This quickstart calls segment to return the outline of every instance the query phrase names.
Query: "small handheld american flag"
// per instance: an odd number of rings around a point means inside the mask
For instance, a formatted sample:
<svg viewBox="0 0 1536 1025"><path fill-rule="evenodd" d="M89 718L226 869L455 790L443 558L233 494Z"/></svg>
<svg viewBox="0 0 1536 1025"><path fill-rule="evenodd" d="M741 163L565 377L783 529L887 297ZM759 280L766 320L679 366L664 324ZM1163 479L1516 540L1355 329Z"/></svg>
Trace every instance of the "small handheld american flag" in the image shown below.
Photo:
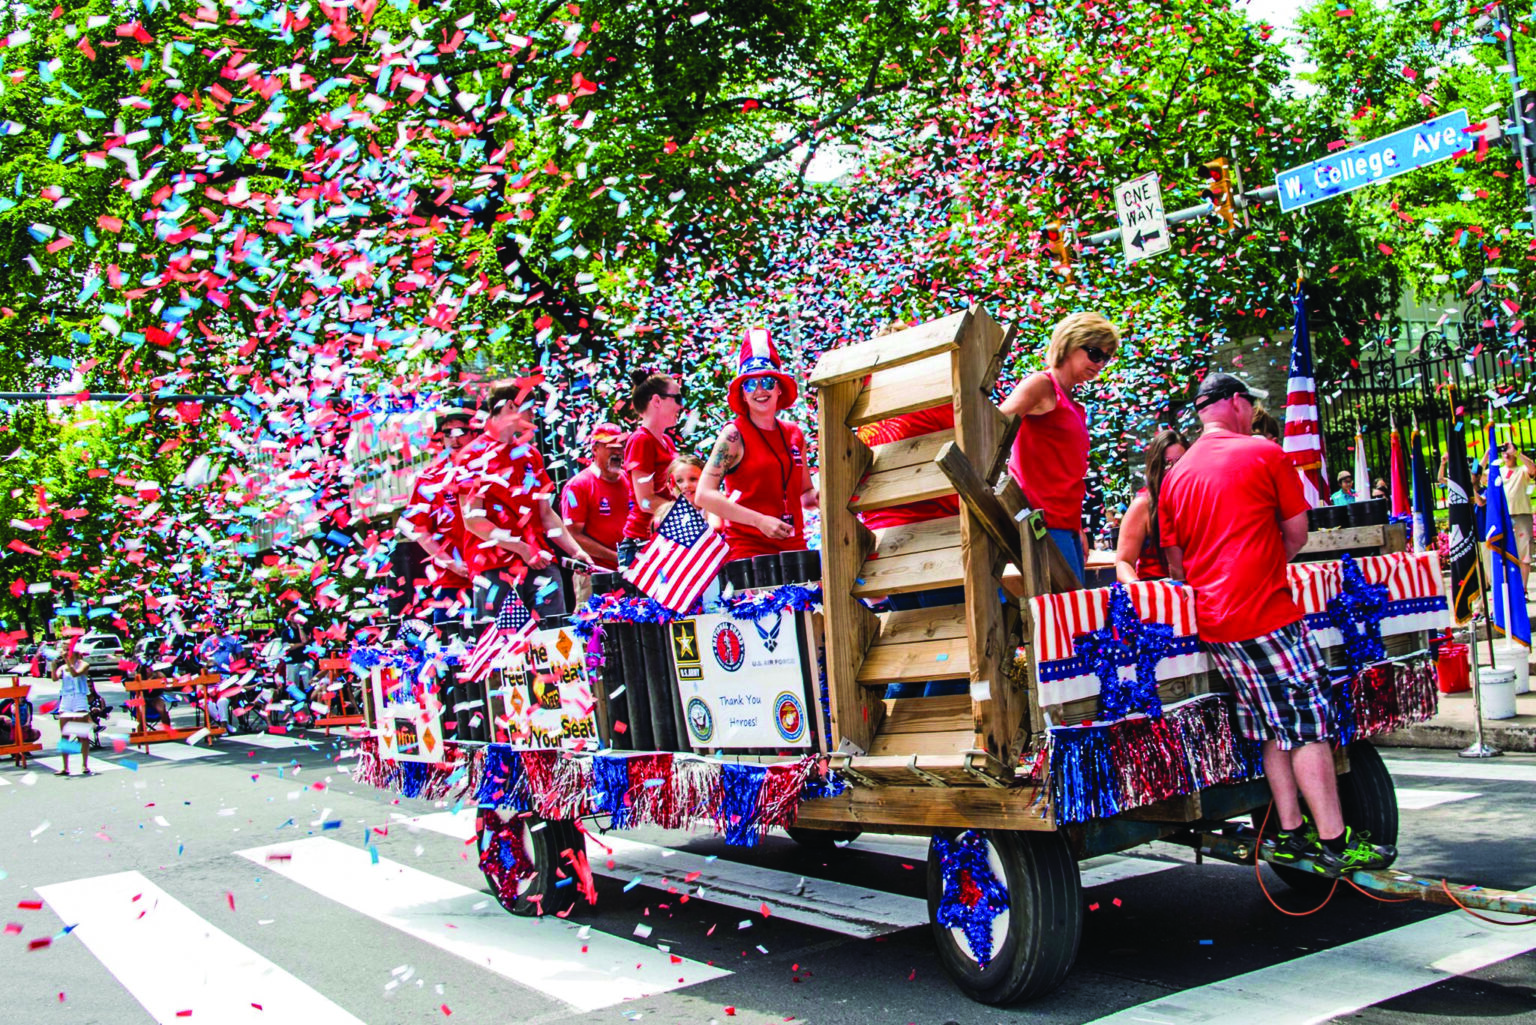
<svg viewBox="0 0 1536 1025"><path fill-rule="evenodd" d="M514 655L527 647L539 621L513 590L504 600L493 623L485 631L467 657L464 668L464 675L470 681L483 680L505 655Z"/></svg>
<svg viewBox="0 0 1536 1025"><path fill-rule="evenodd" d="M653 539L641 557L624 575L652 599L675 612L685 613L705 591L729 555L729 548L721 536L711 528L702 513L685 499L679 499L666 514L657 528Z"/></svg>

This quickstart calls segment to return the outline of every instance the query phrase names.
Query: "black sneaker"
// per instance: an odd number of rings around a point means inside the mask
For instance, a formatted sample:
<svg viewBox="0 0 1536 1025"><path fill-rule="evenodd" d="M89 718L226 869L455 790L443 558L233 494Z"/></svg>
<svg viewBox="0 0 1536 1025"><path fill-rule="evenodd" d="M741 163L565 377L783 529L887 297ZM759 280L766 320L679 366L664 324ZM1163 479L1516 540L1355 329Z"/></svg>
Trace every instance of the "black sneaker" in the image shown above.
<svg viewBox="0 0 1536 1025"><path fill-rule="evenodd" d="M1394 846L1370 844L1364 835L1355 833L1352 828L1346 826L1344 851L1336 853L1325 844L1319 843L1319 848L1314 856L1321 873L1331 878L1337 878L1347 873L1385 869L1393 863L1398 855Z"/></svg>
<svg viewBox="0 0 1536 1025"><path fill-rule="evenodd" d="M1309 857L1315 857L1319 845L1318 832L1314 823L1304 813L1302 824L1295 830L1280 830L1274 840L1267 860L1284 864L1292 864Z"/></svg>

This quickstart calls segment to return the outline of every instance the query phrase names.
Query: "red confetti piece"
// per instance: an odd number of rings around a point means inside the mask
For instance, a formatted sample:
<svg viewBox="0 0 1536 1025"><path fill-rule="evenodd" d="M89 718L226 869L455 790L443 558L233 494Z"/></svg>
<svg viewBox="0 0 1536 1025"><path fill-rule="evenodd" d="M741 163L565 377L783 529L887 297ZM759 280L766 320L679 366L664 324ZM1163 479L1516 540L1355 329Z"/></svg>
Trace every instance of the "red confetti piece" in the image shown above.
<svg viewBox="0 0 1536 1025"><path fill-rule="evenodd" d="M25 900L18 902L17 907L21 909L32 910L40 910L43 906L42 900Z"/></svg>
<svg viewBox="0 0 1536 1025"><path fill-rule="evenodd" d="M42 937L44 938L35 939L29 942L28 947L29 951L42 949L50 946L52 942L52 937Z"/></svg>

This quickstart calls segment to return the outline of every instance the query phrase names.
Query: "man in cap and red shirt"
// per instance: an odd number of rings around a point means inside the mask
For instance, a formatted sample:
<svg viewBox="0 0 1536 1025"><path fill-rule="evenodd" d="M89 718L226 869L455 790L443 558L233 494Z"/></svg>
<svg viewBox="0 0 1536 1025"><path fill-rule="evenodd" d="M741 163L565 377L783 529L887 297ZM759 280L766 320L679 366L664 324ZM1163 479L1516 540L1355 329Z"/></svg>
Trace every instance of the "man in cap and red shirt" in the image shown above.
<svg viewBox="0 0 1536 1025"><path fill-rule="evenodd" d="M738 355L738 373L728 387L728 403L738 416L719 433L697 489L700 508L722 518L731 560L804 549L803 510L817 507L818 495L810 481L803 430L777 417L778 412L792 405L799 394L795 380L783 372L780 358L765 328L748 330Z"/></svg>
<svg viewBox="0 0 1536 1025"><path fill-rule="evenodd" d="M1215 372L1203 379L1194 403L1204 431L1165 477L1160 492L1160 534L1170 578L1186 580L1195 590L1199 639L1235 695L1238 731L1262 743L1264 767L1281 825L1272 856L1287 863L1311 859L1327 875L1387 867L1396 856L1394 848L1373 846L1344 823L1332 758L1329 680L1322 653L1290 595L1285 566L1307 542L1307 505L1295 466L1278 446L1251 433L1254 397L1264 398L1235 376ZM1312 816L1302 812L1298 789Z"/></svg>
<svg viewBox="0 0 1536 1025"><path fill-rule="evenodd" d="M630 486L623 468L623 456L628 434L617 424L606 422L595 426L590 439L592 457L589 465L570 479L564 489L561 511L567 531L598 568L611 571L618 568L617 547L624 534L624 528L632 503ZM591 594L591 575L578 573L574 579L576 603L580 606Z"/></svg>

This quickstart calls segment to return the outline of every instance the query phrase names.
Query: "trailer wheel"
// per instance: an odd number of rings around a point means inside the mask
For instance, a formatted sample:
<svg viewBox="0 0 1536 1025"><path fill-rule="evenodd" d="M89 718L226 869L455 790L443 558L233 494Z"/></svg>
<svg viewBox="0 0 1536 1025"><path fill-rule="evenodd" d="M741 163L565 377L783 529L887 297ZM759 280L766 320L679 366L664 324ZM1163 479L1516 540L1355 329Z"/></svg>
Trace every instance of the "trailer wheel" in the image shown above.
<svg viewBox="0 0 1536 1025"><path fill-rule="evenodd" d="M815 850L829 850L840 843L851 842L861 835L863 831L856 829L827 829L804 827L786 827L786 834L800 846Z"/></svg>
<svg viewBox="0 0 1536 1025"><path fill-rule="evenodd" d="M579 899L581 891L569 860L562 852L584 852L584 838L572 822L552 821L491 808L482 808L478 840L482 872L498 902L510 913L521 916L566 913Z"/></svg>
<svg viewBox="0 0 1536 1025"><path fill-rule="evenodd" d="M1058 833L993 830L972 830L936 835L930 846L927 875L929 914L941 963L956 986L972 999L992 1006L1004 1006L1048 993L1065 979L1077 955L1083 924L1083 900L1077 862ZM975 908L1000 888L1003 907L992 907L989 945L984 937L978 951L965 929L952 923L956 900L964 907ZM964 866L968 860L979 866L978 880ZM944 864L946 850L951 857L948 868Z"/></svg>
<svg viewBox="0 0 1536 1025"><path fill-rule="evenodd" d="M1377 749L1370 742L1362 741L1349 746L1350 771L1338 779L1340 801L1344 821L1359 833L1368 834L1372 843L1391 845L1397 844L1400 821L1394 783ZM1291 888L1303 893L1320 897L1333 888L1334 880L1302 870L1272 866L1277 876Z"/></svg>

